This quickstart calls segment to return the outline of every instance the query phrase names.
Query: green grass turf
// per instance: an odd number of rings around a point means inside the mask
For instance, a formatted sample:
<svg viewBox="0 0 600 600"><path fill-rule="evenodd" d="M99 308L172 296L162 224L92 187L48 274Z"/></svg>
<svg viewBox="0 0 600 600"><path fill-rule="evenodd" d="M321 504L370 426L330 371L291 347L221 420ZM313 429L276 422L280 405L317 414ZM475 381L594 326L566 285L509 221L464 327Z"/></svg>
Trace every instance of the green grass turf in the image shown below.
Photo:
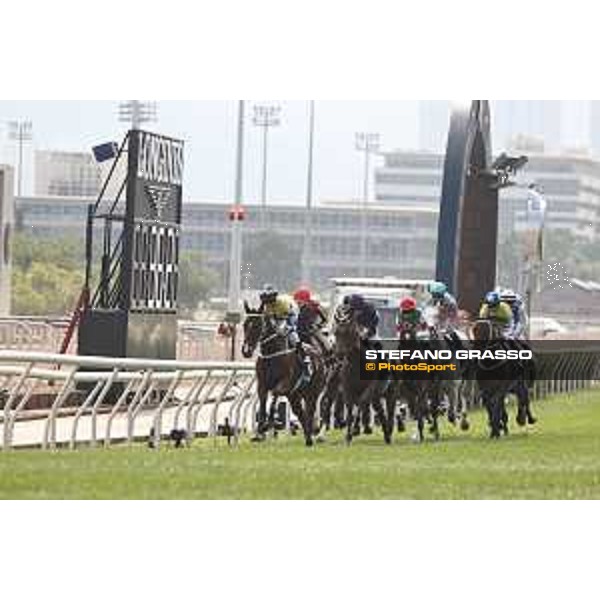
<svg viewBox="0 0 600 600"><path fill-rule="evenodd" d="M514 407L510 407L512 432L510 437L494 442L487 439L483 413L472 414L473 430L465 435L444 424L442 441L415 445L408 434L397 435L393 446L386 448L379 434L356 439L353 447L346 447L337 433L325 444L306 450L301 438L282 437L257 447L246 440L237 448L228 448L224 439L197 441L190 449L180 450L164 447L158 452L142 447L50 452L18 451L0 454L0 498L31 499L349 499L600 499L600 392L594 392L542 401L533 405L540 422L533 428L519 431L514 423Z"/></svg>

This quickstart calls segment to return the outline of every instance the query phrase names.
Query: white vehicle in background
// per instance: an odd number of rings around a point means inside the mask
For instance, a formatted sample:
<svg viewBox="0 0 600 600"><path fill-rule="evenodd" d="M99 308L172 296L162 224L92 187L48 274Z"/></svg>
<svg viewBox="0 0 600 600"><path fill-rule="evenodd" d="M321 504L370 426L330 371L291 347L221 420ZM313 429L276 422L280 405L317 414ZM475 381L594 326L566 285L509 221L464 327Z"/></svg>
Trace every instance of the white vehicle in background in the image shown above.
<svg viewBox="0 0 600 600"><path fill-rule="evenodd" d="M530 325L531 337L533 339L542 339L550 335L563 335L568 333L568 329L555 319L548 317L532 317Z"/></svg>
<svg viewBox="0 0 600 600"><path fill-rule="evenodd" d="M419 305L424 304L429 297L428 289L433 280L408 280L391 277L381 278L331 278L332 288L330 306L332 311L343 302L344 297L354 294L360 294L377 308L380 318L379 335L383 338L396 338L396 320L399 302L403 298L409 296L414 297Z"/></svg>

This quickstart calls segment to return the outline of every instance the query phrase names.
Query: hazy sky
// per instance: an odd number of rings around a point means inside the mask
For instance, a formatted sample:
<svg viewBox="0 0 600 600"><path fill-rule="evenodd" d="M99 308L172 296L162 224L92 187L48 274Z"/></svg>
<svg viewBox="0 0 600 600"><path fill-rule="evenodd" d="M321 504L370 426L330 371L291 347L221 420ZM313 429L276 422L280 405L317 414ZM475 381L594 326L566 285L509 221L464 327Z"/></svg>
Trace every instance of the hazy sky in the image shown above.
<svg viewBox="0 0 600 600"><path fill-rule="evenodd" d="M354 149L354 134L358 131L372 131L381 133L382 149L415 149L418 145L418 103L414 101L317 101L316 122L315 177L315 198L320 199L351 199L360 197L363 177L362 156ZM159 122L149 127L165 134L184 139L186 143L185 197L200 199L231 200L234 187L235 141L237 101L163 101L158 104ZM117 121L117 101L0 101L0 161L13 162L15 147L6 142L6 121L13 119L27 119L33 121L35 149L89 150L94 144L111 140L120 141L125 128ZM245 199L259 199L262 163L262 135L251 123L252 104L264 102L278 103L282 108L282 123L279 128L271 130L269 148L269 201L301 201L305 198L307 161L308 101L271 101L251 100L247 102L248 115L245 150ZM581 130L582 110L572 101L564 116L567 132ZM25 170L25 192L31 192L31 156L29 152ZM565 135L570 143L577 142L576 133Z"/></svg>
<svg viewBox="0 0 600 600"><path fill-rule="evenodd" d="M362 184L362 158L354 149L354 135L356 131L375 131L381 134L383 148L415 148L417 141L417 103L404 101L377 102L317 101L315 160L315 197L320 198L345 199L359 197ZM158 103L159 122L148 128L184 139L186 144L185 196L202 199L231 199L234 187L235 146L237 101L170 101ZM117 121L117 102L73 101L0 101L0 122L18 118L34 121L35 148L43 149L85 150L102 141L121 138L124 129ZM269 199L274 201L301 200L305 197L308 148L308 101L264 101L279 103L282 108L282 123L279 128L271 130L269 146ZM259 198L262 169L262 135L248 119L245 148L245 190L247 198ZM4 160L10 160L15 150L4 142ZM253 104L263 101L247 101L249 117ZM1 137L7 139L4 130Z"/></svg>

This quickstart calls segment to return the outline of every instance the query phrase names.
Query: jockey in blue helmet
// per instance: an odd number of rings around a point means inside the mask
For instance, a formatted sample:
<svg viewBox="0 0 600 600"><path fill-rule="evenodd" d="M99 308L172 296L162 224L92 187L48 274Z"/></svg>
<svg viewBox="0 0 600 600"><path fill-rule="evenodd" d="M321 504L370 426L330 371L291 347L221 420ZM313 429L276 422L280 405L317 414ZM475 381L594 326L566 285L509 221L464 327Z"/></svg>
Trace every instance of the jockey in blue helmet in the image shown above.
<svg viewBox="0 0 600 600"><path fill-rule="evenodd" d="M455 329L458 325L458 305L456 299L449 292L446 284L439 282L434 282L429 287L429 293L431 297L431 305L437 309L437 318L440 329L445 330Z"/></svg>
<svg viewBox="0 0 600 600"><path fill-rule="evenodd" d="M513 317L512 329L510 333L512 338L519 339L523 339L526 337L527 327L527 316L525 310L525 305L522 297L514 291L510 289L506 289L501 292L501 300L508 305L511 309Z"/></svg>

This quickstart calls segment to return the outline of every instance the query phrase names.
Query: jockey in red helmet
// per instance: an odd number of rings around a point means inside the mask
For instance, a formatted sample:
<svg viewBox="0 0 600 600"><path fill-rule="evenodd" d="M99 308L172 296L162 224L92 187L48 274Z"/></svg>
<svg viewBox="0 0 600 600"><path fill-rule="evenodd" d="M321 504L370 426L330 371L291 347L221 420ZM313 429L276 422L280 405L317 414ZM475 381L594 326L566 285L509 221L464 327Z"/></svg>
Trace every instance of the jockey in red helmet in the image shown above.
<svg viewBox="0 0 600 600"><path fill-rule="evenodd" d="M313 338L317 341L322 350L328 348L321 330L327 321L327 317L319 302L313 297L311 292L307 287L303 287L296 290L293 295L294 300L298 307L298 332L303 343L311 344Z"/></svg>
<svg viewBox="0 0 600 600"><path fill-rule="evenodd" d="M406 297L401 300L399 306L399 311L397 321L397 329L400 339L414 339L418 331L427 331L427 325L419 308L415 299L411 297Z"/></svg>

